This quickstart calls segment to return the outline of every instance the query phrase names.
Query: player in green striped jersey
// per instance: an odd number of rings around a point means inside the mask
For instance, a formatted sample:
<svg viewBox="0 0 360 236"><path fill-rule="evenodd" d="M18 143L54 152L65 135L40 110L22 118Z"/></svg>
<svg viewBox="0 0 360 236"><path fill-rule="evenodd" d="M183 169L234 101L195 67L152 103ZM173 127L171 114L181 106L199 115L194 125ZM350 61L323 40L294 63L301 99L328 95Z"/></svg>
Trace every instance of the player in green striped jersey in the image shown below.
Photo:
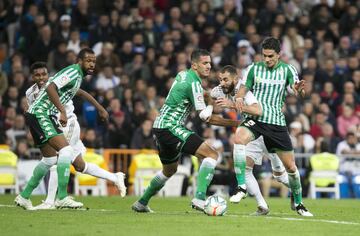
<svg viewBox="0 0 360 236"><path fill-rule="evenodd" d="M194 155L202 160L197 180L197 188L195 197L192 201L192 207L198 210L203 210L207 188L212 179L215 167L217 162L218 154L212 147L196 134L185 127L185 121L193 109L199 112L199 116L202 120L207 121L211 124L227 126L236 126L240 123L238 121L226 120L218 116L212 115L212 105L206 106L204 100L204 92L200 81L207 78L210 74L211 64L211 59L210 55L206 50L198 49L191 54L191 69L179 72L176 77L158 117L156 119L153 126L153 130L158 148L160 159L163 165L163 169L152 179L149 186L139 200L133 204L132 209L137 212L151 212L148 203L151 197L157 193L165 184L168 179L177 172L178 161L182 153Z"/></svg>
<svg viewBox="0 0 360 236"><path fill-rule="evenodd" d="M70 173L70 165L74 152L73 148L67 142L57 122L56 114L59 113L59 121L62 126L66 126L67 122L67 115L64 105L75 96L85 75L93 73L96 61L96 57L93 51L89 48L85 48L80 51L78 55L78 63L67 67L56 74L40 91L38 96L35 101L29 108L25 115L26 120L36 145L39 146L44 157L35 168L32 176L25 188L15 199L16 204L26 209L32 209L32 204L29 198L32 192L38 185L40 181L47 173L52 165L57 164L58 182L58 199L54 205L60 208L78 208L83 206L83 204L75 201L67 195L67 189ZM46 67L40 65L31 67L32 76L44 77L48 77ZM58 152L58 159L55 153Z"/></svg>
<svg viewBox="0 0 360 236"><path fill-rule="evenodd" d="M266 146L270 153L277 153L284 165L288 173L289 183L294 199L297 213L303 216L313 216L305 207L302 201L302 190L299 173L295 164L295 159L292 145L286 125L284 116L282 109L284 102L287 88L289 88L296 94L303 92L304 81L296 83L298 76L294 67L279 60L280 56L280 41L271 37L264 40L262 44L262 49L263 61L251 65L247 73L245 86L241 86L237 95L237 101L239 112L244 105L244 98L246 93L251 90L261 105L263 112L261 116L246 118L245 122L237 129L234 147L234 159L245 164L245 148L248 143L262 135ZM246 188L245 184L241 184L238 188L238 196L246 196Z"/></svg>

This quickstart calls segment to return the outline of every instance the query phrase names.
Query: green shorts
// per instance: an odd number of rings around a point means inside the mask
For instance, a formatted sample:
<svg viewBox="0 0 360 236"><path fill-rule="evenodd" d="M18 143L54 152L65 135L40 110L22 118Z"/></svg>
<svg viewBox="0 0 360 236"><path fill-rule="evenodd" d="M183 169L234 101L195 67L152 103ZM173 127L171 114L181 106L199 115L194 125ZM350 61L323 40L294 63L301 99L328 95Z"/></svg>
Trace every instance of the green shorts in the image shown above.
<svg viewBox="0 0 360 236"><path fill-rule="evenodd" d="M47 143L50 139L56 136L63 134L62 130L61 130L57 121L57 117L54 115L41 114L37 114L25 113L25 116L26 122L30 129L30 132L32 136L37 147L40 147Z"/></svg>

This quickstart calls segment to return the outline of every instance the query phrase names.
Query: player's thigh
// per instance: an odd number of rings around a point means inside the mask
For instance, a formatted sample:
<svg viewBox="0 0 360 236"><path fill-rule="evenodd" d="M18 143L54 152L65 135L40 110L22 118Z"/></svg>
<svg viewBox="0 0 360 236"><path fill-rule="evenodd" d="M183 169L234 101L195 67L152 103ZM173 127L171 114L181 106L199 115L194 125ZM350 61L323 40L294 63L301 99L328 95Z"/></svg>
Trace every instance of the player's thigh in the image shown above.
<svg viewBox="0 0 360 236"><path fill-rule="evenodd" d="M66 139L59 137L63 135L62 130L60 129L55 116L50 116L46 114L38 114L40 113L35 114L25 113L25 118L28 125L36 146L41 147L47 143L51 146L56 150L60 150L59 147L63 147L64 142L62 142ZM56 141L51 142L52 138Z"/></svg>
<svg viewBox="0 0 360 236"><path fill-rule="evenodd" d="M257 139L260 135L258 131L257 130L257 124L255 120L248 118L236 129L234 142L237 144L241 144L246 145L253 140Z"/></svg>
<svg viewBox="0 0 360 236"><path fill-rule="evenodd" d="M169 129L158 129L154 128L153 131L154 136L156 145L158 150L160 159L163 165L165 165L175 163L178 161L181 154L184 143L185 143L183 139L177 135L173 134Z"/></svg>
<svg viewBox="0 0 360 236"><path fill-rule="evenodd" d="M48 144L46 144L42 146L41 145L40 149L43 156L43 157L47 158L45 157L52 157L57 156L57 151Z"/></svg>
<svg viewBox="0 0 360 236"><path fill-rule="evenodd" d="M256 165L260 165L262 164L262 160L264 155L264 151L263 147L259 141L258 142L259 138L250 142L246 145L246 153L247 159L250 158L253 162ZM247 163L248 167L249 166L248 164L248 160Z"/></svg>

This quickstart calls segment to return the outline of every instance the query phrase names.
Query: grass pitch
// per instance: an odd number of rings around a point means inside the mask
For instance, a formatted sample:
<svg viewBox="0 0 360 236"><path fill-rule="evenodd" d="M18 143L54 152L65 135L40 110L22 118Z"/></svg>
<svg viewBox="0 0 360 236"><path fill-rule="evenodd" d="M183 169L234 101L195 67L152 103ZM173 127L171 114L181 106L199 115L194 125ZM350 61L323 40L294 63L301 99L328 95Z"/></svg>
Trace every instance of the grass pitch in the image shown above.
<svg viewBox="0 0 360 236"><path fill-rule="evenodd" d="M182 235L192 236L233 235L314 235L319 236L324 235L328 236L337 235L360 235L360 200L333 200L325 199L313 200L305 199L305 204L316 217L310 218L304 218L291 211L288 199L268 199L271 211L269 216L255 217L248 215L256 209L255 199L247 198L237 205L228 203L228 210L226 215L222 217L212 217L191 209L189 205L191 199L187 197L177 198L154 198L150 203L151 208L156 212L152 214L144 214L131 212L130 206L137 199L133 197L127 197L123 199L119 197L78 197L77 200L82 201L89 210L74 210L26 211L13 205L14 195L0 195L0 235L28 235L32 236L43 235L126 235L156 236L169 235L173 236ZM44 196L32 197L33 205L40 203Z"/></svg>

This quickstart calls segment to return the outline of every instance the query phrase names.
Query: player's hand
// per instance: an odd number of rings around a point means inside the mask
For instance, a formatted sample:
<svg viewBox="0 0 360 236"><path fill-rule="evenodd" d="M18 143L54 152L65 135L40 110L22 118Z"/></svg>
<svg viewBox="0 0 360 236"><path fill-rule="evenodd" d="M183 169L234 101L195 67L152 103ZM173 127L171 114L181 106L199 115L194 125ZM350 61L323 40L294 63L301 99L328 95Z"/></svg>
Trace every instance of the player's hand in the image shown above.
<svg viewBox="0 0 360 236"><path fill-rule="evenodd" d="M234 103L230 100L226 98L220 97L222 98L217 98L216 102L215 100L216 104L217 105L223 108L233 108L235 107Z"/></svg>
<svg viewBox="0 0 360 236"><path fill-rule="evenodd" d="M59 121L61 125L61 126L65 127L67 124L67 115L65 111L60 113Z"/></svg>
<svg viewBox="0 0 360 236"><path fill-rule="evenodd" d="M303 80L299 81L300 82L294 84L294 87L296 95L301 95L303 98L305 95L305 89L304 91L305 85L305 80Z"/></svg>
<svg viewBox="0 0 360 236"><path fill-rule="evenodd" d="M243 107L245 106L244 101L244 99L242 98L236 98L236 103L235 101L236 109L239 113L242 113L243 111Z"/></svg>
<svg viewBox="0 0 360 236"><path fill-rule="evenodd" d="M99 114L101 121L106 122L108 120L109 116L108 112L104 109L100 109L99 112Z"/></svg>

